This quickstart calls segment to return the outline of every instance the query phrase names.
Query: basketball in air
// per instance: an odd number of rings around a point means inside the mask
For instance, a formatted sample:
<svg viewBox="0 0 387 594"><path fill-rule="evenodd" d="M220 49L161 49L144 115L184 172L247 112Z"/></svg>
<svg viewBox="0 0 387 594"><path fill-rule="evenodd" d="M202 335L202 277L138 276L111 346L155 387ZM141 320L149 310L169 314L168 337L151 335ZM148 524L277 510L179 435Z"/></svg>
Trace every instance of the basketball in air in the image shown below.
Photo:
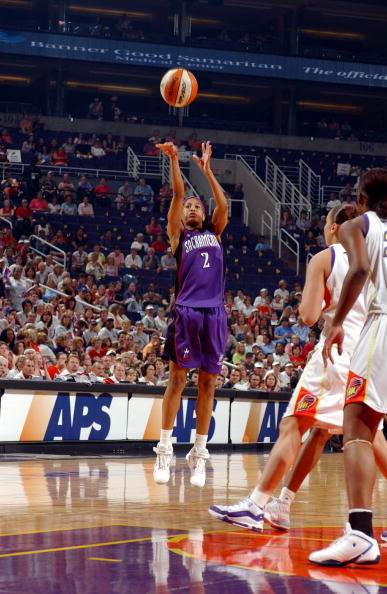
<svg viewBox="0 0 387 594"><path fill-rule="evenodd" d="M168 71L163 77L160 84L160 90L162 97L167 104L174 107L182 108L192 103L196 99L198 91L198 84L194 75L186 69L176 68Z"/></svg>

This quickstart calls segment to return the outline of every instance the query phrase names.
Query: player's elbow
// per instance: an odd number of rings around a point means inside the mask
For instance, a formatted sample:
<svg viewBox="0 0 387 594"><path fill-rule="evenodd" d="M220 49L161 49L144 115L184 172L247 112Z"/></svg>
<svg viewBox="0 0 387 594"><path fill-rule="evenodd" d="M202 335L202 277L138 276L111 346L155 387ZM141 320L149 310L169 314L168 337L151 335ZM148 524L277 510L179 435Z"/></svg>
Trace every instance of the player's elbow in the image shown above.
<svg viewBox="0 0 387 594"><path fill-rule="evenodd" d="M299 314L303 322L308 326L313 326L318 320L320 311L319 313L317 313L310 310L309 310L301 305L299 309Z"/></svg>

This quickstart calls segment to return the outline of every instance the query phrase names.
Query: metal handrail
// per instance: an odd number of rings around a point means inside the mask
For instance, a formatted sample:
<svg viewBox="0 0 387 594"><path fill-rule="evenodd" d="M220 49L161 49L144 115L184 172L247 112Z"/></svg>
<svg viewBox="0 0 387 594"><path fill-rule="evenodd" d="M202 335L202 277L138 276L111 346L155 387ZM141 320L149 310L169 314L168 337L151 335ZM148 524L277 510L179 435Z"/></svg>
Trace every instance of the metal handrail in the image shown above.
<svg viewBox="0 0 387 594"><path fill-rule="evenodd" d="M55 250L63 255L63 263L54 257L53 258L57 263L61 265L66 269L67 259L67 255L65 251L59 248L53 244L43 239L36 235L30 235L30 240L34 239L46 245L50 246L51 249ZM31 249L35 252L45 257L46 255L45 253L31 246Z"/></svg>
<svg viewBox="0 0 387 594"><path fill-rule="evenodd" d="M289 233L285 229L281 228L279 236L279 258L281 258L282 250L282 246L284 246L292 253L296 256L296 272L297 276L299 275L300 261L300 245L298 241ZM295 247L292 247L292 243L295 244Z"/></svg>
<svg viewBox="0 0 387 594"><path fill-rule="evenodd" d="M344 188L343 184L342 186L335 186L325 185L320 188L320 192L319 205L322 206L326 204L329 200L326 196L333 192L339 195L339 192Z"/></svg>
<svg viewBox="0 0 387 594"><path fill-rule="evenodd" d="M243 164L249 173L255 180L258 183L264 188L269 199L272 203L274 207L275 213L275 223L274 228L276 231L277 236L279 232L279 226L281 213L279 204L278 200L274 194L271 190L266 184L259 176L255 170L246 162L245 158L240 155L236 155L236 160Z"/></svg>
<svg viewBox="0 0 387 594"><path fill-rule="evenodd" d="M255 171L257 171L258 162L258 158L255 156L247 154L235 154L231 153L233 154L226 154L224 155L224 159L229 160L238 160L241 158Z"/></svg>
<svg viewBox="0 0 387 594"><path fill-rule="evenodd" d="M131 147L128 147L127 152L127 167L130 177L137 179L140 165L139 159Z"/></svg>
<svg viewBox="0 0 387 594"><path fill-rule="evenodd" d="M71 175L86 175L90 177L112 179L117 180L128 179L128 171L124 170L110 170L90 168L66 166L44 165L39 166L39 170L43 172L53 171L57 175L61 175L64 173L68 173ZM3 177L5 171L17 174L23 174L26 168L31 165L27 163L2 163L0 167L3 171Z"/></svg>
<svg viewBox="0 0 387 594"><path fill-rule="evenodd" d="M41 287L42 288L47 289L59 295L64 297L69 298L69 295L57 289L55 289L39 282L37 283L31 279L27 278L25 280L32 283L33 284L25 293L25 294L32 290L35 286ZM91 304L81 299L76 294L75 299L76 301L99 312L104 308L102 308L93 304Z"/></svg>
<svg viewBox="0 0 387 594"><path fill-rule="evenodd" d="M0 220L5 222L6 224L10 226L11 229L13 229L13 225L11 221L4 217L0 217Z"/></svg>
<svg viewBox="0 0 387 594"><path fill-rule="evenodd" d="M298 189L284 173L281 169L270 157L266 157L266 187L270 188L277 201L279 202L281 206L288 207L294 216L298 217L302 211L305 211L310 219L312 210L310 201Z"/></svg>
<svg viewBox="0 0 387 594"><path fill-rule="evenodd" d="M315 173L311 167L301 158L299 161L299 188L302 194L303 194L310 198L310 200L316 204L319 203L320 198L321 180L321 176Z"/></svg>
<svg viewBox="0 0 387 594"><path fill-rule="evenodd" d="M261 235L265 236L264 232L265 228L268 229L269 233L270 241L270 246L272 249L273 243L274 221L272 216L271 215L268 211L264 210L261 220Z"/></svg>
<svg viewBox="0 0 387 594"><path fill-rule="evenodd" d="M164 183L171 183L170 177L170 173L169 158L162 152L160 161L162 181ZM189 190L190 195L195 197L200 198L200 196L189 180L186 176L182 170L181 173L185 187Z"/></svg>
<svg viewBox="0 0 387 594"><path fill-rule="evenodd" d="M231 216L231 212L232 204L233 202L238 203L242 203L243 213L242 221L245 226L248 226L249 216L249 209L247 205L245 200L241 199L237 199L229 198L227 199L228 209L228 214L230 218ZM211 196L209 202L209 213L211 214L215 208L216 207L216 203L215 199Z"/></svg>

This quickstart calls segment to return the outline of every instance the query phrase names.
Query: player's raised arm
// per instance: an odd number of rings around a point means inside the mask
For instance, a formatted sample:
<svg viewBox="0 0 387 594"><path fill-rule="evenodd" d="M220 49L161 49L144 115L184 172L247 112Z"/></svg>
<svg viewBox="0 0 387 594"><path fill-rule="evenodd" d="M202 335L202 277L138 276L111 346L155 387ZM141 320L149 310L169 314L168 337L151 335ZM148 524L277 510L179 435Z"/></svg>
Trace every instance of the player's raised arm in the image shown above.
<svg viewBox="0 0 387 594"><path fill-rule="evenodd" d="M299 313L305 324L312 327L318 320L322 312L322 308L324 297L326 280L330 272L330 249L327 249L313 256L307 268L306 278L302 296L302 300L299 309Z"/></svg>
<svg viewBox="0 0 387 594"><path fill-rule="evenodd" d="M194 160L207 179L209 183L216 205L212 217L213 230L219 239L228 222L228 204L223 189L217 180L211 168L211 164L212 148L211 143L208 141L202 144L202 157L193 156Z"/></svg>
<svg viewBox="0 0 387 594"><path fill-rule="evenodd" d="M171 245L173 254L177 248L180 236L182 225L182 215L184 200L184 184L180 168L177 147L171 142L156 145L159 150L169 157L170 161L172 185L173 195L168 214L167 232Z"/></svg>

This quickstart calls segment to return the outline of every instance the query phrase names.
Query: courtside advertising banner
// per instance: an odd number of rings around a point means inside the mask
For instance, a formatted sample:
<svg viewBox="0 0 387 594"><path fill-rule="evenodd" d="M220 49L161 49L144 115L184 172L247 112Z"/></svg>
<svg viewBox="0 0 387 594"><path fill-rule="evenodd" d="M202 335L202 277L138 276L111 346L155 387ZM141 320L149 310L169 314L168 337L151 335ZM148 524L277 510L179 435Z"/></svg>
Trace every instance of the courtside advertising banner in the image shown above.
<svg viewBox="0 0 387 594"><path fill-rule="evenodd" d="M162 398L152 398L134 394L129 401L128 430L127 438L133 440L152 440L157 441L160 436L160 432L162 416ZM183 397L176 418L172 436L172 440L177 443L191 443L194 441L196 432L196 416L195 412L196 400ZM215 400L213 410L209 431L208 438L209 443L228 443L228 436L229 414L230 405L228 401Z"/></svg>
<svg viewBox="0 0 387 594"><path fill-rule="evenodd" d="M270 402L266 403L239 401L233 401L231 409L231 443L272 443L276 441L278 437L279 425L282 417L286 410L288 402Z"/></svg>
<svg viewBox="0 0 387 594"><path fill-rule="evenodd" d="M111 395L108 391L96 394L91 393L62 391L48 392L30 392L14 390L10 391L6 390L1 399L0 430L0 441L54 441L121 440L126 438L128 407L128 400L127 393Z"/></svg>

